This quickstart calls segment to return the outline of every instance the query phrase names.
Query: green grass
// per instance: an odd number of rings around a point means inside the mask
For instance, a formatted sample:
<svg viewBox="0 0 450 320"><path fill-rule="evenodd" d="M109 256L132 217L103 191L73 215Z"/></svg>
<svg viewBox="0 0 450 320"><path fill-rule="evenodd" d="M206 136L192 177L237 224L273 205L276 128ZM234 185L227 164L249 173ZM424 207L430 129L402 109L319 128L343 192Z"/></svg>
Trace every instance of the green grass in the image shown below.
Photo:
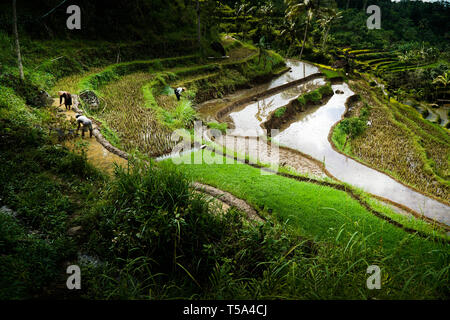
<svg viewBox="0 0 450 320"><path fill-rule="evenodd" d="M276 175L262 176L260 170L244 164L222 164L210 165L180 164L182 169L192 175L193 179L209 184L230 192L252 204L257 208L272 209L276 217L283 221L289 221L301 233L323 240L334 236L333 232L345 223L351 230L366 233L376 232L378 237L383 238L384 246L390 250L395 249L398 238L406 236L405 232L375 217L371 214L345 192L328 187L297 181ZM188 159L196 155L183 156L183 159Z"/></svg>
<svg viewBox="0 0 450 320"><path fill-rule="evenodd" d="M225 133L228 128L228 127L227 123L207 122L209 123L207 124L209 128L218 130L222 132L223 133Z"/></svg>
<svg viewBox="0 0 450 320"><path fill-rule="evenodd" d="M328 79L336 78L342 76L342 73L339 71L335 71L323 68L320 69L320 70L326 77Z"/></svg>
<svg viewBox="0 0 450 320"><path fill-rule="evenodd" d="M346 134L339 125L338 125L334 127L334 128L332 136L332 141L338 150L342 151L346 154L351 155L353 154L351 149L351 143L347 143L346 146L345 144L346 138ZM345 148L344 150L344 144Z"/></svg>
<svg viewBox="0 0 450 320"><path fill-rule="evenodd" d="M189 56L177 57L172 58L156 59L145 61L135 61L111 65L101 71L101 72L89 75L81 80L79 86L79 91L87 90L91 90L95 92L97 90L102 86L118 79L122 76L144 71L161 70L162 67L168 68L177 66L178 65L182 65L191 64L199 58L193 54Z"/></svg>

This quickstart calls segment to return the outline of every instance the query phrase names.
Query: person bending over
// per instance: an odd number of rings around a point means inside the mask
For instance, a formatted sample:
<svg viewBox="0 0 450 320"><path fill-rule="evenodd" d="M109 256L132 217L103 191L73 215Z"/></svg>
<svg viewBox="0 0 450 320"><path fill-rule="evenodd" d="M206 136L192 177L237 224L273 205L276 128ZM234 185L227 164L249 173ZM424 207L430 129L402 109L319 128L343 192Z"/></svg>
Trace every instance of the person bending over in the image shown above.
<svg viewBox="0 0 450 320"><path fill-rule="evenodd" d="M186 91L186 88L184 87L179 87L174 90L174 91L178 101L180 101L181 95L182 92Z"/></svg>
<svg viewBox="0 0 450 320"><path fill-rule="evenodd" d="M62 100L64 97L64 102L66 110L70 110L70 108L72 104L72 98L71 94L65 91L60 91L59 90L58 95L59 93L60 103L59 107L60 106L62 105Z"/></svg>
<svg viewBox="0 0 450 320"><path fill-rule="evenodd" d="M92 137L93 130L92 121L88 118L84 116L78 114L76 117L78 125L77 131L77 133L80 128L81 124L83 125L82 132L82 136L84 139L84 135L85 131L89 130L90 134L90 137Z"/></svg>

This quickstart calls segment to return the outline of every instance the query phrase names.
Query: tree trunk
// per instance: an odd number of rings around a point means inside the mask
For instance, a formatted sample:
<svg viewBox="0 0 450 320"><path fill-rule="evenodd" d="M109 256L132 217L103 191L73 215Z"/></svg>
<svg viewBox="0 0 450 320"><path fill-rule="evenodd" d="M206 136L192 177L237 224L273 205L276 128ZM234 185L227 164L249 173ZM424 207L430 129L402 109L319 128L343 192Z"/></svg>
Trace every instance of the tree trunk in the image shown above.
<svg viewBox="0 0 450 320"><path fill-rule="evenodd" d="M349 8L350 0L347 0L346 9L348 9Z"/></svg>
<svg viewBox="0 0 450 320"><path fill-rule="evenodd" d="M299 59L301 60L304 49L305 44L306 40L307 34L309 23L309 18L308 18L305 30L304 37L302 45L302 49L301 50Z"/></svg>
<svg viewBox="0 0 450 320"><path fill-rule="evenodd" d="M331 25L329 25L325 33L324 38L322 45L322 49L323 47L324 49L326 42L330 29Z"/></svg>
<svg viewBox="0 0 450 320"><path fill-rule="evenodd" d="M367 5L368 0L365 0L364 2L363 9L364 13L366 11Z"/></svg>
<svg viewBox="0 0 450 320"><path fill-rule="evenodd" d="M200 13L200 2L201 1L197 0L197 9L196 7L197 15L197 29L198 43L200 54L201 52L201 30Z"/></svg>
<svg viewBox="0 0 450 320"><path fill-rule="evenodd" d="M15 37L16 51L18 61L18 65L20 77L23 81L24 79L24 75L22 61L20 47L18 32L17 25L17 19L16 4L16 0L12 0L13 10L13 32Z"/></svg>

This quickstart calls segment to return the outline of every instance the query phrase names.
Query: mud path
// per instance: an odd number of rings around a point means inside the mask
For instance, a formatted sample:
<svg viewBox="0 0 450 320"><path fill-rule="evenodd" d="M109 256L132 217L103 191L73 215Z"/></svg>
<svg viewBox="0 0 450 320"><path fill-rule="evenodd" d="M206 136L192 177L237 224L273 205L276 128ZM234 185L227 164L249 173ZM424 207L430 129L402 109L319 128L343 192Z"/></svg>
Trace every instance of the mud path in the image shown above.
<svg viewBox="0 0 450 320"><path fill-rule="evenodd" d="M117 155L110 152L106 149L103 146L98 140L99 130L97 124L93 123L93 137L89 138L89 132L85 132L85 138L81 138L81 127L77 138L70 140L64 142L64 145L72 151L79 152L80 147L79 144L81 143L85 145L85 149L88 161L90 162L102 170L104 170L111 174L114 169L114 164L123 166L127 166L127 160ZM53 107L57 107L59 113L64 114L67 120L75 120L76 112L74 111L79 111L77 107L78 103L75 101L78 99L74 99L74 108L70 110L66 110L64 106L59 107L58 99L54 99Z"/></svg>
<svg viewBox="0 0 450 320"><path fill-rule="evenodd" d="M112 174L116 164L125 167L128 165L128 154L110 145L100 132L98 125L93 120L93 137L89 139L89 132L85 132L85 138L81 138L81 127L80 130L80 136L74 139L64 142L64 145L73 151L77 151L79 142L85 144L85 149L88 161L93 164L98 168ZM236 197L229 193L207 185L201 184L196 182L193 186L194 189L213 198L213 205L219 205L223 210L227 210L232 206L247 214L247 218L260 222L265 221L258 215L257 211L243 200ZM77 96L74 96L74 104L72 110L66 110L65 107L59 107L59 103L58 98L54 100L53 106L57 108L59 113L63 114L67 120L75 120L77 114L83 112L78 107L79 104Z"/></svg>

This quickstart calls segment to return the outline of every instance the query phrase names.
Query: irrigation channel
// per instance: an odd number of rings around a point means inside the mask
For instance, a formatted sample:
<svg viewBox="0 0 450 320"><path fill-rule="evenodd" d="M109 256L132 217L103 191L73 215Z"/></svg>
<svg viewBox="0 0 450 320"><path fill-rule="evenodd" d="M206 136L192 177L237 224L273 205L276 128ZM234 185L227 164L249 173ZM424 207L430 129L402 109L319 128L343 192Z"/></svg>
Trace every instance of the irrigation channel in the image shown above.
<svg viewBox="0 0 450 320"><path fill-rule="evenodd" d="M417 214L450 226L450 207L409 188L385 174L370 168L334 150L328 139L330 131L335 124L340 121L346 110L345 104L348 98L354 95L346 83L332 85L333 92L340 90L344 94L335 94L323 105L310 108L304 112L300 112L295 118L283 127L278 135L272 137L272 142L307 155L324 164L326 170L330 175L339 180L350 184L380 198L386 199L395 204L408 208ZM267 90L314 74L320 71L316 67L305 63L289 60L288 65L292 69L269 83L226 98L202 104L198 110L208 119L215 113L222 120L227 121L233 129L228 134L245 139L249 132L255 132L262 135L264 131L261 126L267 119L272 112L286 105L301 94L314 88L324 83L324 79L316 78L299 85L290 87L284 91L275 93L246 103L239 104L238 100L245 101L244 95L254 95ZM226 115L219 110L227 110ZM230 104L236 107L230 108ZM234 149L239 148L238 144Z"/></svg>

